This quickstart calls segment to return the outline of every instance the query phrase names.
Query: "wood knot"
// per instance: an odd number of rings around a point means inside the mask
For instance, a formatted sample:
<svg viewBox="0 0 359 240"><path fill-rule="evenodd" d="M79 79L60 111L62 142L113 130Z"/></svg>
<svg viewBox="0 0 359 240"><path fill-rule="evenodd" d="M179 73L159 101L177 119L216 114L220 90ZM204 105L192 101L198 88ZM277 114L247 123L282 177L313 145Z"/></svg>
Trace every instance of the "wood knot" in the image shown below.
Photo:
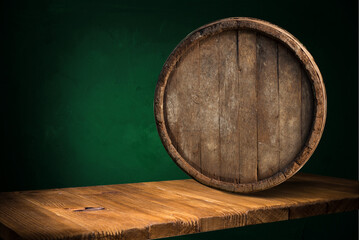
<svg viewBox="0 0 359 240"><path fill-rule="evenodd" d="M73 212L77 212L92 211L105 210L105 208L103 207L85 207L82 209L77 209L73 210Z"/></svg>

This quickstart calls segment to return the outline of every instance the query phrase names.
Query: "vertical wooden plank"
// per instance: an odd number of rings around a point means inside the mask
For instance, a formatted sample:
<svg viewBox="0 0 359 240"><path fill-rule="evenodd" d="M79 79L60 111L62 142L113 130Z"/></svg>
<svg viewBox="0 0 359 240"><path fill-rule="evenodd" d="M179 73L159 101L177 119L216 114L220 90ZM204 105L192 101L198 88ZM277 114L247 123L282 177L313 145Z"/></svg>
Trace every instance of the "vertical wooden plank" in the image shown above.
<svg viewBox="0 0 359 240"><path fill-rule="evenodd" d="M257 109L256 74L256 34L242 30L238 32L238 53L239 75L239 127L240 131L239 138L240 148L239 152L240 156L239 170L240 174L240 182L243 183L253 182L257 181Z"/></svg>
<svg viewBox="0 0 359 240"><path fill-rule="evenodd" d="M277 43L271 39L261 35L262 36L257 36L257 50L258 72L258 150L258 179L264 179L271 176L279 171L279 126L278 87L277 56Z"/></svg>
<svg viewBox="0 0 359 240"><path fill-rule="evenodd" d="M293 53L282 45L278 45L279 83L279 109L280 145L280 169L284 168L289 163L295 158L301 147L301 67L298 61L295 57Z"/></svg>
<svg viewBox="0 0 359 240"><path fill-rule="evenodd" d="M211 177L219 179L220 171L220 159L219 136L219 86L218 67L219 63L218 44L218 36L210 37L205 40L200 42L200 84L202 100L202 104L200 108L200 124L202 125L201 138L201 168L203 173Z"/></svg>
<svg viewBox="0 0 359 240"><path fill-rule="evenodd" d="M177 86L177 64L176 67L173 71L170 78L169 79L166 87L164 101L164 116L168 133L173 145L177 148L178 148L177 140L178 132L178 107Z"/></svg>
<svg viewBox="0 0 359 240"><path fill-rule="evenodd" d="M238 183L239 179L239 143L238 138L239 134L238 121L239 96L238 81L237 47L237 31L229 31L221 34L219 42L219 73L220 88L219 92L220 108L220 117L219 121L220 135L220 154L221 152L220 173L221 179Z"/></svg>
<svg viewBox="0 0 359 240"><path fill-rule="evenodd" d="M302 69L301 76L301 99L302 97L301 104L301 135L302 147L305 143L311 128L313 120L313 107L314 109L313 103L314 105L313 93L312 88L307 75L304 69Z"/></svg>
<svg viewBox="0 0 359 240"><path fill-rule="evenodd" d="M177 93L178 102L181 103L178 107L178 145L177 149L182 156L191 164L196 168L199 169L201 160L200 151L200 134L201 128L199 119L201 101L200 94L199 67L199 44L196 44L192 49L188 49L187 54L182 57L178 64L178 68L176 73Z"/></svg>

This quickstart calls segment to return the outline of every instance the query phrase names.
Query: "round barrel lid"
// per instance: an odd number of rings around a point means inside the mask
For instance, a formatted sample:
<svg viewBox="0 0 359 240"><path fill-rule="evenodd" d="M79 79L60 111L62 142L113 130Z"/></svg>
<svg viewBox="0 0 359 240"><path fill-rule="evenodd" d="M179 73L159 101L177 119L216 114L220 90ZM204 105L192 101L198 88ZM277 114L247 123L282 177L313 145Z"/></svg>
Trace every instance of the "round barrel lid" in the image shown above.
<svg viewBox="0 0 359 240"><path fill-rule="evenodd" d="M321 74L313 58L301 43L288 32L275 25L261 20L249 18L230 18L217 21L204 26L189 34L173 51L163 66L156 88L154 109L157 127L162 142L174 162L190 176L205 185L233 192L250 192L262 190L278 185L296 173L308 160L317 146L322 134L326 117L326 93Z"/></svg>

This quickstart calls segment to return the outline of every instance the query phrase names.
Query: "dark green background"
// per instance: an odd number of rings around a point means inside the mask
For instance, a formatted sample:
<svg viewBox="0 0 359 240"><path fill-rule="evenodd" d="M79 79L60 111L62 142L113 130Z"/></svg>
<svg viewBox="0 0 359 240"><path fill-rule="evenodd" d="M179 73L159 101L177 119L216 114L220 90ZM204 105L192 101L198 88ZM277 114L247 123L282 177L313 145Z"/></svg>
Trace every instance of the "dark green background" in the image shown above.
<svg viewBox="0 0 359 240"><path fill-rule="evenodd" d="M153 98L157 78L164 62L176 45L190 32L202 25L218 19L234 16L248 16L267 20L286 29L299 39L313 55L321 71L327 88L328 100L328 119L323 137L315 153L301 171L312 173L353 179L357 179L358 114L357 93L358 85L357 64L358 40L357 1L267 1L263 0L211 1L74 1L48 1L9 1L2 3L1 98L1 158L0 173L1 191L138 182L189 178L172 161L162 146L156 130L153 114ZM330 238L357 239L357 212L346 213L200 234L172 239L264 239L326 239Z"/></svg>

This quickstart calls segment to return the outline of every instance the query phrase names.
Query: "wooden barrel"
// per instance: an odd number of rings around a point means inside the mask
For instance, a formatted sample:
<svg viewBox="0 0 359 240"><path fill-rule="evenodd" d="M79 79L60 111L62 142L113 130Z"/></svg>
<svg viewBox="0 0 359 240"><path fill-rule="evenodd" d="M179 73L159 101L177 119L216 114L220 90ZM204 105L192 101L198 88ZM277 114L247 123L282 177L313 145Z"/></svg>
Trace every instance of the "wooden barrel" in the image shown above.
<svg viewBox="0 0 359 240"><path fill-rule="evenodd" d="M204 26L189 34L173 51L163 66L156 88L154 109L157 127L162 142L174 162L189 175L205 185L233 192L250 192L263 190L278 185L296 173L308 160L316 148L323 132L326 116L326 93L321 74L312 56L298 40L282 28L261 20L249 18L230 18L217 21Z"/></svg>

